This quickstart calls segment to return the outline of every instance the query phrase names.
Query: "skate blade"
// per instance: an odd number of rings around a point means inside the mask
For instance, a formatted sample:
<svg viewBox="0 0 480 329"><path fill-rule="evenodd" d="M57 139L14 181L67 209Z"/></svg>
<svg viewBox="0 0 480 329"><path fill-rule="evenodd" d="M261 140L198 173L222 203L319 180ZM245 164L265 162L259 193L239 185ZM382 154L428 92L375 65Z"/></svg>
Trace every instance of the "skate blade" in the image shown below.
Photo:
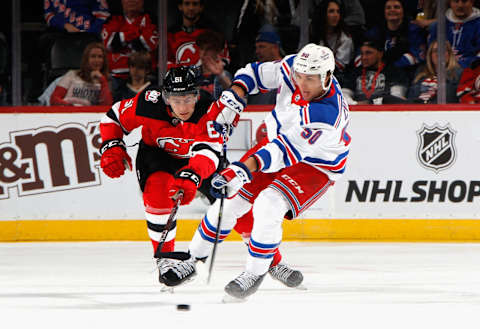
<svg viewBox="0 0 480 329"><path fill-rule="evenodd" d="M298 286L293 288L295 289L304 291L308 290L308 288L302 284L301 284Z"/></svg>
<svg viewBox="0 0 480 329"><path fill-rule="evenodd" d="M239 298L226 294L225 294L222 300L222 303L228 304L233 303L243 303L247 301L247 299L245 298Z"/></svg>
<svg viewBox="0 0 480 329"><path fill-rule="evenodd" d="M161 289L160 287L160 292L163 293L168 293L173 294L174 292L174 287L170 287L165 285L162 285Z"/></svg>

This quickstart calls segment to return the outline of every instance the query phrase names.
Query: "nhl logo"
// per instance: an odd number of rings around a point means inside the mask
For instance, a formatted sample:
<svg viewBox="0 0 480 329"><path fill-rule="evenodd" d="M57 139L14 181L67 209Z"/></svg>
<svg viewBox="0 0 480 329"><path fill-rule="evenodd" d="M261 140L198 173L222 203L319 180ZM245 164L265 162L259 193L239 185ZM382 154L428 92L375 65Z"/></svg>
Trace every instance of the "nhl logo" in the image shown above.
<svg viewBox="0 0 480 329"><path fill-rule="evenodd" d="M433 170L438 173L440 171L448 168L455 162L456 156L456 151L454 143L455 134L456 132L448 125L444 127L441 127L437 125L430 127L424 125L417 133L419 141L417 156L419 163L425 168Z"/></svg>

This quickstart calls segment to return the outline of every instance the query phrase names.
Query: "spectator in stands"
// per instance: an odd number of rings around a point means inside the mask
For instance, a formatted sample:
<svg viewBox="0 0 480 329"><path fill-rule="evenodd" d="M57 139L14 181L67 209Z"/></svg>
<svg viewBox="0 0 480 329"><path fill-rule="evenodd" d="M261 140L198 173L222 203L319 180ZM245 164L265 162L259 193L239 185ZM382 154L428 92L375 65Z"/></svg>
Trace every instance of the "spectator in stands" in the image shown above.
<svg viewBox="0 0 480 329"><path fill-rule="evenodd" d="M173 27L168 31L167 38L168 47L167 51L168 63L169 68L179 65L198 65L200 58L198 48L196 44L196 40L199 35L208 30L219 31L215 24L205 17L204 12L204 0L179 0L178 8L181 17ZM230 60L227 44L225 43L221 56L228 63Z"/></svg>
<svg viewBox="0 0 480 329"><path fill-rule="evenodd" d="M384 19L382 23L371 28L366 34L366 39L377 39L382 41L384 46L384 60L386 64L392 65L398 68L406 69L412 79L417 66L425 60L425 35L422 29L418 26L409 22L405 15L402 1L398 0L386 0L384 7Z"/></svg>
<svg viewBox="0 0 480 329"><path fill-rule="evenodd" d="M133 52L140 51L145 51L149 52L152 58L152 70L156 70L156 52L158 45L157 26L151 22L150 15L144 12L144 0L122 0L122 5L123 15L114 15L104 24L102 34L103 42L108 52L108 58L112 79L112 90L116 90L122 82L128 79L128 58Z"/></svg>
<svg viewBox="0 0 480 329"><path fill-rule="evenodd" d="M437 93L438 87L437 78L438 50L437 51L438 45L436 41L432 42L427 51L426 63L418 69L418 72L408 93L408 99L413 102L418 103L436 103L437 99ZM449 103L457 103L458 101L456 94L458 83L463 69L458 65L449 42L447 42L445 56L446 61L445 65L446 81L446 101Z"/></svg>
<svg viewBox="0 0 480 329"><path fill-rule="evenodd" d="M91 43L85 48L82 59L80 70L70 70L61 78L51 96L50 101L50 105L72 105L79 106L102 105L112 105L112 97L107 80L108 74L108 67L106 51L104 47L101 43Z"/></svg>
<svg viewBox="0 0 480 329"><path fill-rule="evenodd" d="M342 85L345 70L352 60L354 55L354 48L353 41L349 34L346 32L343 18L344 16L344 10L342 4L337 0L330 0L326 1L323 1L320 6L316 8L316 13L312 16L316 18L312 20L311 27L311 42L330 48L333 52L335 56L335 70L334 74Z"/></svg>
<svg viewBox="0 0 480 329"><path fill-rule="evenodd" d="M259 62L277 61L283 58L280 39L277 33L273 31L267 31L263 32L260 32L257 36L255 44L255 50L256 56ZM248 104L276 104L277 89L264 92L260 92L257 94L248 96Z"/></svg>
<svg viewBox="0 0 480 329"><path fill-rule="evenodd" d="M208 30L198 36L196 40L196 45L199 51L200 63L199 67L200 73L199 85L200 89L207 92L214 99L218 99L222 91L230 87L232 77L230 73L224 68L226 63L222 58L222 54L225 46L225 41L221 33Z"/></svg>
<svg viewBox="0 0 480 329"><path fill-rule="evenodd" d="M135 52L131 54L128 60L129 72L129 76L128 80L122 82L118 89L114 91L114 103L126 99L132 98L142 91L151 84L148 76L151 70L151 63L152 59L149 53L145 51L141 51L139 52Z"/></svg>
<svg viewBox="0 0 480 329"><path fill-rule="evenodd" d="M457 95L459 98L461 103L470 104L480 104L480 58L477 58L472 62L471 67L467 68L463 71L457 91Z"/></svg>
<svg viewBox="0 0 480 329"><path fill-rule="evenodd" d="M361 47L361 67L358 67L348 73L345 78L343 92L349 104L383 104L402 103L406 102L406 96L408 85L408 78L403 71L385 63L383 59L383 43L378 40L372 39L364 41Z"/></svg>
<svg viewBox="0 0 480 329"><path fill-rule="evenodd" d="M44 0L44 15L47 26L55 28L61 31L72 32L87 32L99 34L102 28L102 26L110 15L108 8L107 2L103 0Z"/></svg>
<svg viewBox="0 0 480 329"><path fill-rule="evenodd" d="M352 39L355 45L360 45L364 35L365 31L365 12L359 0L337 0L337 2L341 8L342 13L341 16L343 23L343 28ZM310 15L312 24L320 18L320 17L325 15L325 9L319 10L319 6L326 7L326 2L329 2L329 0L316 0L315 5ZM321 23L320 26L324 26Z"/></svg>
<svg viewBox="0 0 480 329"><path fill-rule="evenodd" d="M446 12L446 37L452 46L455 55L459 64L464 68L468 68L480 50L480 9L473 7L473 0L449 0L449 4L450 8ZM437 33L437 23L431 24L429 29L430 33L429 39L429 43L436 39Z"/></svg>

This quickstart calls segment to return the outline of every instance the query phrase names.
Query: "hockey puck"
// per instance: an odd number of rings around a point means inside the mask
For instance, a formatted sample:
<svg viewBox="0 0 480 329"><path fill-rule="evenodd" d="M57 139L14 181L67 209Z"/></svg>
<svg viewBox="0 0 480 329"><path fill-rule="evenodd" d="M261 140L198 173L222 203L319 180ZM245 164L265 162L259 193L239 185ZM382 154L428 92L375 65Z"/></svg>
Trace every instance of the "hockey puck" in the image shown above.
<svg viewBox="0 0 480 329"><path fill-rule="evenodd" d="M177 306L177 310L182 311L189 311L190 309L190 305L188 304L178 304Z"/></svg>

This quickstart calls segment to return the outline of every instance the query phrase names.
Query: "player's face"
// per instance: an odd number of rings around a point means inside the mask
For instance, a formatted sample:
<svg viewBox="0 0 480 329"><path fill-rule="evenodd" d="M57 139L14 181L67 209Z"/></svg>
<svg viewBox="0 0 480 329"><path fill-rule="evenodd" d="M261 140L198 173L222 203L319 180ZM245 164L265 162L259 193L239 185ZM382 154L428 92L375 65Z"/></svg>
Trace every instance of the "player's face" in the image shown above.
<svg viewBox="0 0 480 329"><path fill-rule="evenodd" d="M193 115L195 108L195 104L197 100L197 94L189 94L187 95L178 96L176 95L172 95L167 98L167 100L175 115L179 120L185 121L189 119Z"/></svg>
<svg viewBox="0 0 480 329"><path fill-rule="evenodd" d="M327 22L328 26L332 27L336 27L338 24L340 20L340 8L335 2L331 2L328 4L327 13Z"/></svg>
<svg viewBox="0 0 480 329"><path fill-rule="evenodd" d="M256 56L259 62L273 61L277 59L276 56L276 49L278 46L271 43L260 41L261 42L256 42L255 47Z"/></svg>
<svg viewBox="0 0 480 329"><path fill-rule="evenodd" d="M360 48L361 54L361 58L362 66L366 68L372 67L376 67L380 61L384 53L374 48L367 46L363 46Z"/></svg>
<svg viewBox="0 0 480 329"><path fill-rule="evenodd" d="M401 21L403 20L404 12L403 7L400 1L394 0L390 0L392 1L387 1L385 4L384 10L385 18L387 21Z"/></svg>
<svg viewBox="0 0 480 329"><path fill-rule="evenodd" d="M182 13L184 18L186 18L189 20L194 20L200 15L203 10L203 6L200 1L201 0L183 0L178 6L179 9Z"/></svg>
<svg viewBox="0 0 480 329"><path fill-rule="evenodd" d="M451 0L450 3L450 7L452 10L455 16L459 19L464 19L470 16L473 10L473 0Z"/></svg>
<svg viewBox="0 0 480 329"><path fill-rule="evenodd" d="M92 48L89 55L88 62L91 70L94 71L100 71L103 67L104 63L104 59L103 52L100 48Z"/></svg>
<svg viewBox="0 0 480 329"><path fill-rule="evenodd" d="M325 91L323 88L322 82L320 76L317 74L307 74L296 72L294 72L294 80L297 85L304 100L309 101L322 95ZM326 78L329 79L330 77Z"/></svg>

